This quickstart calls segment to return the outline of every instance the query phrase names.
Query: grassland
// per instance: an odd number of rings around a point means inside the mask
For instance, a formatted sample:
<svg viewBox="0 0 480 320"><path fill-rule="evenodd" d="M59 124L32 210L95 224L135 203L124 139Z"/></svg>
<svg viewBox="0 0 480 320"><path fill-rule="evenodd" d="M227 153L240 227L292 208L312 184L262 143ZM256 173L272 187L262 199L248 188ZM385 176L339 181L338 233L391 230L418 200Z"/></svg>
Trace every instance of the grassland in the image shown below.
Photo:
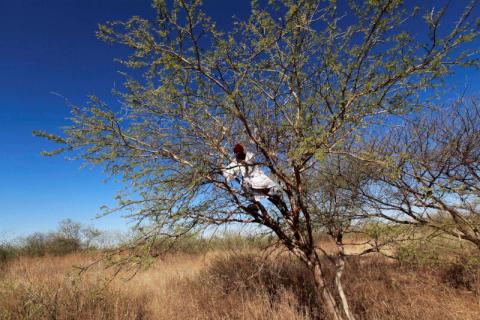
<svg viewBox="0 0 480 320"><path fill-rule="evenodd" d="M133 279L127 281L128 273L122 273L109 283L112 271L99 265L80 277L73 266L84 265L98 257L98 253L75 253L60 257L18 257L3 264L0 270L0 319L177 319L323 319L321 306L317 306L309 273L293 259L285 254L275 254L265 258L256 248L229 250L212 250L200 253L175 253L158 260L148 269L140 271ZM344 275L344 283L353 311L358 319L480 319L480 284L477 271L469 272L464 265L459 263L442 266L390 260L379 256L349 258Z"/></svg>

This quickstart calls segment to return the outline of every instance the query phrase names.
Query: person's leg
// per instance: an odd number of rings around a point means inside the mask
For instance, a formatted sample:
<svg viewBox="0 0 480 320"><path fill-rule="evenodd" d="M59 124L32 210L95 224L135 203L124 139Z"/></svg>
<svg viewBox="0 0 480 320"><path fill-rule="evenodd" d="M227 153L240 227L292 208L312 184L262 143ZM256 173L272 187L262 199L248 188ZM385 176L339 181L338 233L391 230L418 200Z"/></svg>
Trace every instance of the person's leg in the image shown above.
<svg viewBox="0 0 480 320"><path fill-rule="evenodd" d="M268 200L272 203L283 213L287 213L288 209L282 197L280 192L275 188L271 188L259 189L251 188L252 193L255 195L255 194L263 196L268 198Z"/></svg>
<svg viewBox="0 0 480 320"><path fill-rule="evenodd" d="M283 199L279 193L275 193L275 194L269 196L268 199L271 203L272 203L284 214L288 212L288 209Z"/></svg>
<svg viewBox="0 0 480 320"><path fill-rule="evenodd" d="M259 209L256 203L255 203L257 200L255 198L256 189L251 188L251 186L247 183L242 183L242 190L244 191L245 197L251 201L251 203L246 207L248 213L254 214L258 213Z"/></svg>

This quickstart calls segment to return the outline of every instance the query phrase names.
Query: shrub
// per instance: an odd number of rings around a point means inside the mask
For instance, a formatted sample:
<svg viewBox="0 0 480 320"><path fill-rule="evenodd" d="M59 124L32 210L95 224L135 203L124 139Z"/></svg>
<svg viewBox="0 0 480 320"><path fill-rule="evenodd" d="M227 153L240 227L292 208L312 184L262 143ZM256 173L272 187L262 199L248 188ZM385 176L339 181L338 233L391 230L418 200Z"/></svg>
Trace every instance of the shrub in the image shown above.
<svg viewBox="0 0 480 320"><path fill-rule="evenodd" d="M408 244L399 246L397 247L396 256L400 263L409 265L422 266L437 266L441 265L441 256L439 250L433 250L432 246L427 243L422 243L413 242Z"/></svg>
<svg viewBox="0 0 480 320"><path fill-rule="evenodd" d="M21 250L19 251L24 255L35 257L44 256L46 253L46 235L42 233L35 233L31 235L24 238L20 246Z"/></svg>
<svg viewBox="0 0 480 320"><path fill-rule="evenodd" d="M19 247L21 254L32 257L38 257L47 255L60 256L75 252L81 249L81 243L79 239L75 238L70 238L54 233L48 234L36 233L23 239L23 243Z"/></svg>
<svg viewBox="0 0 480 320"><path fill-rule="evenodd" d="M465 289L472 291L476 293L480 293L480 257L462 257L454 262L446 266L442 272L442 278L444 282L454 288Z"/></svg>
<svg viewBox="0 0 480 320"><path fill-rule="evenodd" d="M81 249L81 244L79 239L73 238L69 238L56 235L47 240L46 247L46 251L49 255L60 256L75 252Z"/></svg>
<svg viewBox="0 0 480 320"><path fill-rule="evenodd" d="M2 272L5 267L6 264L9 258L9 253L7 249L2 246L0 246L0 272Z"/></svg>
<svg viewBox="0 0 480 320"><path fill-rule="evenodd" d="M464 246L456 239L448 238L444 238L432 239L428 241L412 241L406 244L397 247L396 255L400 263L408 267L423 268L429 269L431 273L439 275L442 282L456 289L465 289L476 292L480 292L480 258L476 252L476 249L469 246Z"/></svg>
<svg viewBox="0 0 480 320"><path fill-rule="evenodd" d="M278 257L274 260L268 259L252 254L232 254L225 257L221 257L214 259L206 271L201 274L199 278L205 283L212 284L226 295L237 294L244 292L254 293L260 290L266 292L271 304L278 303L281 296L285 291L292 292L298 302L298 311L306 310L316 318L321 317L321 310L317 302L312 274L303 264L288 257Z"/></svg>
<svg viewBox="0 0 480 320"><path fill-rule="evenodd" d="M0 266L3 263L5 263L7 259L8 255L8 253L6 249L2 247L0 247Z"/></svg>

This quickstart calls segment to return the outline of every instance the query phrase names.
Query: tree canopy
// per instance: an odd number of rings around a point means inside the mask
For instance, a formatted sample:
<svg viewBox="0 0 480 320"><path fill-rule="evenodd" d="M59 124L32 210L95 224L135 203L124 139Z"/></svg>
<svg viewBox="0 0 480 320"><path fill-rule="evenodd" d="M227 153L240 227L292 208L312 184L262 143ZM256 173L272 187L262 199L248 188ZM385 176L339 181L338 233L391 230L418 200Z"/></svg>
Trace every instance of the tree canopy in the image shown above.
<svg viewBox="0 0 480 320"><path fill-rule="evenodd" d="M111 107L94 96L86 107L72 107L71 124L64 128L64 136L37 133L63 145L50 155L69 150L89 163L103 166L110 174L121 175L131 189L131 197L120 197L119 207L132 209L131 217L137 219L142 227L142 243L152 243L160 238L176 238L190 231L228 223L257 224L274 233L281 242L312 269L330 315L343 318L324 282L314 240L314 228L335 221L347 224L356 216L351 209L359 203L352 201L334 211L320 210L328 201L325 196L340 188L330 184L330 191L323 190L313 181L336 180L334 175L321 175L322 170L340 158L344 164L339 168L354 168L354 162L386 164L380 155L366 154L364 147L373 133L384 135L392 122L428 106L428 102L422 92L438 87L446 77L460 67L478 66L478 46L466 45L477 40L479 30L472 13L477 1L470 2L451 25L441 25L449 6L438 9L410 8L399 0L352 1L342 4L343 12L336 1L307 0L301 1L280 0L267 2L251 1L251 14L244 20L236 19L232 30L221 30L202 8L199 0L166 2L155 0L152 4L157 16L150 20L136 16L126 21L117 21L100 25L97 35L101 39L131 48L131 54L118 60L132 72L125 74L124 88L115 92L121 101L121 108ZM237 185L228 183L220 173L232 159L231 148L241 142L257 155L256 162L277 182L282 193L282 201L275 203L251 200ZM424 29L418 34L407 31L412 22L423 20ZM335 212L341 219L332 219L327 212ZM259 211L248 210L253 201ZM344 302L343 312L351 318ZM354 193L348 193L343 197L352 199ZM361 185L360 175L356 181Z"/></svg>

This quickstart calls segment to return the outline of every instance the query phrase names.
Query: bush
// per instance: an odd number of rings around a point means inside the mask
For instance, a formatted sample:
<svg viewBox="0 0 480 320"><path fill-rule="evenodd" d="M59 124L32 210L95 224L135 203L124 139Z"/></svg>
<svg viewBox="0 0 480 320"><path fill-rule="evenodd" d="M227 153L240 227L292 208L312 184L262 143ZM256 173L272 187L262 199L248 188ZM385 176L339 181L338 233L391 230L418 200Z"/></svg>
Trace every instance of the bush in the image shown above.
<svg viewBox="0 0 480 320"><path fill-rule="evenodd" d="M3 270L7 262L8 258L8 251L6 250L2 247L0 247L0 273Z"/></svg>
<svg viewBox="0 0 480 320"><path fill-rule="evenodd" d="M347 259L343 279L343 283L352 310L358 319L457 319L455 312L466 312L470 315L462 318L467 319L477 319L469 316L475 312L465 308L472 302L466 302L450 315L442 317L443 313L442 308L448 302L451 308L460 302L453 299L461 292L454 290L439 290L446 283L452 287L477 291L479 287L479 269L476 260L459 261L454 265L444 263L433 268L418 264L399 263L376 256L368 257L351 257ZM302 263L284 256L268 259L252 254L233 254L214 259L205 271L200 274L196 281L199 287L208 289L201 289L199 296L223 294L223 299L250 299L247 297L261 297L265 291L273 310L281 304L282 295L286 292L293 295L297 303L295 306L299 314L308 314L310 319L324 319L322 310L317 301L312 275ZM325 261L326 275L330 280L333 276L333 267ZM423 301L421 305L417 303L416 299Z"/></svg>
<svg viewBox="0 0 480 320"><path fill-rule="evenodd" d="M75 252L81 249L81 244L79 239L73 238L68 238L60 236L55 236L47 241L46 247L46 251L49 255L60 256Z"/></svg>
<svg viewBox="0 0 480 320"><path fill-rule="evenodd" d="M16 248L11 245L7 244L3 245L0 245L0 269L4 266L5 266L8 261L16 257L18 253L17 252Z"/></svg>
<svg viewBox="0 0 480 320"><path fill-rule="evenodd" d="M46 253L46 235L41 233L35 233L23 239L20 248L21 254L34 257L44 256Z"/></svg>
<svg viewBox="0 0 480 320"><path fill-rule="evenodd" d="M461 257L460 259L446 266L442 273L442 278L444 282L454 288L461 289L466 289L472 291L476 293L480 293L480 258L476 257Z"/></svg>
<svg viewBox="0 0 480 320"><path fill-rule="evenodd" d="M53 233L47 235L40 233L36 233L23 239L23 243L20 245L20 252L24 255L34 257L38 257L47 255L60 256L75 252L81 249L81 243L79 239L75 238L71 238L65 237L61 235Z"/></svg>
<svg viewBox="0 0 480 320"><path fill-rule="evenodd" d="M440 276L441 281L451 287L458 289L464 289L476 292L480 292L480 258L475 248L469 247L462 247L457 239L442 238L440 239L433 239L429 241L413 241L405 245L399 246L396 253L399 261L402 265L412 268L422 268L430 270L430 272Z"/></svg>
<svg viewBox="0 0 480 320"><path fill-rule="evenodd" d="M439 250L434 250L430 244L426 243L421 243L413 242L408 244L397 247L396 256L400 263L408 265L423 266L438 266L442 265L441 256Z"/></svg>
<svg viewBox="0 0 480 320"><path fill-rule="evenodd" d="M0 265L1 265L7 261L8 254L7 250L6 250L2 247L0 247Z"/></svg>
<svg viewBox="0 0 480 320"><path fill-rule="evenodd" d="M243 292L249 292L253 294L260 290L266 292L271 304L278 303L281 296L285 291L292 292L298 302L298 311L308 310L308 313L314 316L314 318L321 318L321 306L318 306L313 277L309 270L301 263L293 259L286 257L279 257L274 260L263 258L253 254L232 254L227 256L214 259L208 268L198 277L207 285L212 285L223 292L226 296L232 294L236 295Z"/></svg>

